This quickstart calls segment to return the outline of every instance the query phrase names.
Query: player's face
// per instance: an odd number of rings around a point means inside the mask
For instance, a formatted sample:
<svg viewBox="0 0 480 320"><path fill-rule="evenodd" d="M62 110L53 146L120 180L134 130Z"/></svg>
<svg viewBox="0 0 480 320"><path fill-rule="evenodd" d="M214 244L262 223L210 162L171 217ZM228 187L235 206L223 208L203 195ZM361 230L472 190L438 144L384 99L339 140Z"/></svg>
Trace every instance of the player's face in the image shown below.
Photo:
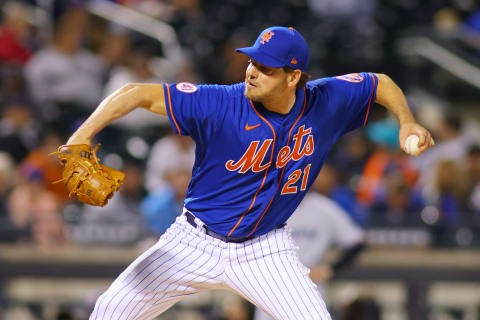
<svg viewBox="0 0 480 320"><path fill-rule="evenodd" d="M287 86L287 73L281 68L274 68L265 66L253 60L249 60L249 64L246 71L245 86L245 96L249 99L260 102L266 101L278 95L281 95Z"/></svg>

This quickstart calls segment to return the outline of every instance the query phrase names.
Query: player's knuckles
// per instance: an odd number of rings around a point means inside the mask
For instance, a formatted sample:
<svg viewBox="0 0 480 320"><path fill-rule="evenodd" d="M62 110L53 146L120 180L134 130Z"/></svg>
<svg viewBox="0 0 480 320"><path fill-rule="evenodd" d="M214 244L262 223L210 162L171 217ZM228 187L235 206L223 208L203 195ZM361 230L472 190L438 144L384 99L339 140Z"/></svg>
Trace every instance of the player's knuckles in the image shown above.
<svg viewBox="0 0 480 320"><path fill-rule="evenodd" d="M424 133L423 132L417 136L419 136L419 145L421 145L425 144L426 140L426 137Z"/></svg>

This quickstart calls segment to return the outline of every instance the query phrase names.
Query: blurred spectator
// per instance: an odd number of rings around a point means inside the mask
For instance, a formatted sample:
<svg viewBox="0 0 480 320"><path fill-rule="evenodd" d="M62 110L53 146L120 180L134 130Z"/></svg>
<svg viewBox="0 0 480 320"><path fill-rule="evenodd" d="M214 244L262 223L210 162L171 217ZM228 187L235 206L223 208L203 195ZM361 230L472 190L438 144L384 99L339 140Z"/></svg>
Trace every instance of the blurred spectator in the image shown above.
<svg viewBox="0 0 480 320"><path fill-rule="evenodd" d="M13 104L18 104L28 106L33 105L29 95L24 76L22 67L13 65L3 65L0 69L0 105L4 107ZM33 112L36 109L31 108Z"/></svg>
<svg viewBox="0 0 480 320"><path fill-rule="evenodd" d="M438 169L438 163L443 160L452 160L458 163L463 159L470 143L470 139L467 135L463 133L462 128L463 123L462 120L458 114L451 113L444 116L444 119L434 131L436 146L427 151L423 154L417 157L411 157L420 174L419 180L418 182L420 187L422 187L427 198L431 197L431 194L435 193L433 182Z"/></svg>
<svg viewBox="0 0 480 320"><path fill-rule="evenodd" d="M420 213L424 204L420 193L408 187L401 173L397 172L385 177L385 194L377 196L371 207L369 226L378 227L396 227L419 226L421 222Z"/></svg>
<svg viewBox="0 0 480 320"><path fill-rule="evenodd" d="M23 167L19 172L19 182L15 187L11 193L8 200L8 207L10 218L14 225L25 233L30 235L26 240L32 240L37 245L42 248L47 249L65 245L66 241L64 226L61 214L62 207L60 202L54 194L44 189L44 182L41 172L30 167Z"/></svg>
<svg viewBox="0 0 480 320"><path fill-rule="evenodd" d="M145 45L137 46L135 44L128 54L126 61L126 66L119 66L113 69L111 76L106 85L104 91L104 95L105 97L112 93L116 90L129 83L157 83L165 80L166 79L161 79L154 75L150 67L150 63L154 53ZM146 110L139 108L137 108L124 117L114 122L113 125L118 125L133 131L138 130L139 127L144 128L145 126L163 124L168 123L168 119L164 117L154 115Z"/></svg>
<svg viewBox="0 0 480 320"><path fill-rule="evenodd" d="M314 64L308 68L322 74L330 74L347 73L346 71L356 69L355 65L361 65L361 70L371 61L376 63L384 57L384 31L379 26L377 20L381 20L375 16L377 7L381 1L375 0L358 1L354 0L307 0L307 5L311 10L301 18L295 17L299 24L305 24L306 29L313 35L310 40L313 49L319 52L323 59L319 60L316 55L312 55L312 60L317 62L316 69ZM303 21L311 15L311 23L307 24Z"/></svg>
<svg viewBox="0 0 480 320"><path fill-rule="evenodd" d="M3 5L4 16L0 30L0 62L12 64L23 65L29 58L31 54L30 50L27 45L27 41L29 37L30 33L31 12L27 8L22 2L10 1Z"/></svg>
<svg viewBox="0 0 480 320"><path fill-rule="evenodd" d="M245 55L240 55L234 50L237 48L249 46L249 40L244 36L240 34L234 34L227 39L222 46L220 59L216 60L211 69L212 75L208 77L211 79L221 77L221 79L217 79L223 84L230 84L242 82L245 80L245 72L248 62L248 57Z"/></svg>
<svg viewBox="0 0 480 320"><path fill-rule="evenodd" d="M469 148L468 153L466 157L466 177L468 181L468 210L474 212L476 217L480 218L480 145L474 145Z"/></svg>
<svg viewBox="0 0 480 320"><path fill-rule="evenodd" d="M104 72L107 77L111 70L117 66L121 66L125 64L128 53L131 48L129 33L124 29L114 24L111 24L101 41L101 44L99 50L99 56L107 63L108 67L108 71Z"/></svg>
<svg viewBox="0 0 480 320"><path fill-rule="evenodd" d="M61 307L56 316L56 319L54 320L74 320L73 312L67 307Z"/></svg>
<svg viewBox="0 0 480 320"><path fill-rule="evenodd" d="M331 162L335 163L335 167L341 172L342 176L345 176L346 180L351 179L348 181L341 181L345 183L355 185L357 180L361 176L364 167L371 154L371 146L365 134L361 131L355 131L350 133L342 138L340 144L337 145L331 157Z"/></svg>
<svg viewBox="0 0 480 320"><path fill-rule="evenodd" d="M176 217L182 213L183 205L187 190L195 157L195 150L193 140L189 137L172 134L164 137L155 143L152 148L147 164L146 174L146 187L149 193L142 205L142 211L147 228L157 235L161 235L174 222Z"/></svg>
<svg viewBox="0 0 480 320"><path fill-rule="evenodd" d="M45 133L41 144L27 155L20 165L20 170L27 167L37 171L42 175L45 189L51 192L57 196L59 201L65 203L69 201L68 193L62 182L54 184L52 183L62 180L62 168L59 163L57 158L53 156L48 156L48 154L57 150L58 146L62 145L64 139L57 132L50 130Z"/></svg>
<svg viewBox="0 0 480 320"><path fill-rule="evenodd" d="M204 13L202 9L202 0L173 0L169 2L170 5L168 13L169 15L169 22L172 26L177 27L185 27L191 28L197 26L201 26L202 23L209 23L204 18ZM200 30L192 30L197 32Z"/></svg>
<svg viewBox="0 0 480 320"><path fill-rule="evenodd" d="M193 140L189 137L172 134L162 138L153 145L148 161L145 175L146 179L146 188L149 193L162 189L166 184L165 177L171 170L171 168L182 168L185 170L191 170L192 169L195 157L195 148Z"/></svg>
<svg viewBox="0 0 480 320"><path fill-rule="evenodd" d="M46 193L37 199L36 203L35 214L35 218L32 225L32 236L35 244L41 248L48 249L66 245L67 241L65 230L65 226L62 218L61 211L62 207L60 203L58 203L52 193Z"/></svg>
<svg viewBox="0 0 480 320"><path fill-rule="evenodd" d="M315 190L320 193L330 198L343 208L358 225L365 226L368 219L368 213L367 208L358 202L354 193L348 186L340 183L339 177L340 173L338 169L331 164L325 163L322 168L315 183Z"/></svg>
<svg viewBox="0 0 480 320"><path fill-rule="evenodd" d="M15 182L15 165L13 160L9 154L5 152L0 151L0 241L15 241L18 235L17 232L17 228L13 224L8 213L7 204L7 200L14 186ZM0 294L0 301L1 299L1 292Z"/></svg>
<svg viewBox="0 0 480 320"><path fill-rule="evenodd" d="M23 306L19 305L20 306L13 306L7 309L6 311L1 314L2 318L2 319L9 320L19 319L26 320L38 320L38 318L34 312L27 306Z"/></svg>
<svg viewBox="0 0 480 320"><path fill-rule="evenodd" d="M444 225L456 225L461 220L461 213L465 210L467 187L467 182L464 175L457 164L452 160L440 160L436 167L436 172L434 180L434 187L431 193L427 194L426 200L427 204L434 205L438 209L440 214L438 223Z"/></svg>
<svg viewBox="0 0 480 320"><path fill-rule="evenodd" d="M365 165L362 176L359 181L357 189L357 196L359 201L366 205L371 205L379 194L385 194L385 177L396 172L400 173L408 187L413 187L417 181L418 173L411 162L410 157L404 154L399 147L398 138L398 124L389 119L370 124L367 128L367 134L370 139L377 144L377 149L370 157Z"/></svg>
<svg viewBox="0 0 480 320"><path fill-rule="evenodd" d="M7 216L7 211L6 200L11 189L14 185L15 181L15 166L13 160L9 154L2 151L0 154L0 216Z"/></svg>
<svg viewBox="0 0 480 320"><path fill-rule="evenodd" d="M70 236L72 241L78 244L93 245L130 245L139 240L142 235L140 204L144 195L143 190L143 176L141 167L133 162L127 164L121 169L125 174L125 180L119 192L103 207L84 205L79 216L81 216L77 224L70 226Z"/></svg>
<svg viewBox="0 0 480 320"><path fill-rule="evenodd" d="M466 17L462 22L461 17L454 17L459 20L455 30L452 25L452 29L457 31L462 40L463 40L472 47L476 49L476 59L470 62L476 62L477 66L479 65L480 41L480 9L477 8L476 10L472 10Z"/></svg>
<svg viewBox="0 0 480 320"><path fill-rule="evenodd" d="M120 191L120 193L125 200L130 212L140 215L139 206L145 195L145 191L143 186L144 182L143 169L140 163L127 159L126 164L122 170L125 174L125 179Z"/></svg>
<svg viewBox="0 0 480 320"><path fill-rule="evenodd" d="M459 13L455 9L451 8L442 8L435 13L433 17L433 26L439 31L448 34L457 31L458 27L461 22L461 17Z"/></svg>
<svg viewBox="0 0 480 320"><path fill-rule="evenodd" d="M474 33L479 37L480 37L480 9L478 9L474 11L465 19L464 24L468 31Z"/></svg>
<svg viewBox="0 0 480 320"><path fill-rule="evenodd" d="M171 3L175 9L177 13L181 13L187 17L193 18L202 15L202 1L200 0L172 0Z"/></svg>
<svg viewBox="0 0 480 320"><path fill-rule="evenodd" d="M9 105L4 107L0 121L0 150L6 151L13 157L16 162L22 161L29 151L38 145L38 137L40 129L41 129L39 124L33 116L31 110L27 106L21 105Z"/></svg>
<svg viewBox="0 0 480 320"><path fill-rule="evenodd" d="M142 204L142 211L144 218L146 228L158 236L164 233L182 212L187 189L191 178L190 168L186 169L181 167L170 167L167 173L165 173L164 178L167 183L163 188L155 190L146 197Z"/></svg>
<svg viewBox="0 0 480 320"><path fill-rule="evenodd" d="M361 297L356 299L346 307L343 317L340 318L343 320L381 320L381 308L378 303L377 303L372 299L368 297Z"/></svg>
<svg viewBox="0 0 480 320"><path fill-rule="evenodd" d="M82 48L82 42L88 22L88 14L80 8L71 8L61 16L55 30L53 43L37 52L26 65L25 72L31 94L36 103L42 108L44 118L51 122L59 120L56 124L57 128L65 132L70 132L72 123L88 114L100 101L103 84L103 76L107 65L92 53Z"/></svg>

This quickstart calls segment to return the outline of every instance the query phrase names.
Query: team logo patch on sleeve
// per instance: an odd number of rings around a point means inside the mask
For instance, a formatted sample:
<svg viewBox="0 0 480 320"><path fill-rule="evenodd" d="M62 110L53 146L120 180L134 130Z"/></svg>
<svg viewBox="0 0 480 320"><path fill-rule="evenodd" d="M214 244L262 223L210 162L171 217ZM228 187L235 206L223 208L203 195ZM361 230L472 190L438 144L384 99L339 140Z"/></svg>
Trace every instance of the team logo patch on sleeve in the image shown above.
<svg viewBox="0 0 480 320"><path fill-rule="evenodd" d="M181 82L176 85L176 89L182 92L187 93L193 93L197 91L198 89L198 87L191 83L185 82Z"/></svg>
<svg viewBox="0 0 480 320"><path fill-rule="evenodd" d="M341 75L343 76L338 76L335 78L342 80L350 82L357 83L361 82L364 80L364 76L362 74L358 73L350 73L352 74Z"/></svg>

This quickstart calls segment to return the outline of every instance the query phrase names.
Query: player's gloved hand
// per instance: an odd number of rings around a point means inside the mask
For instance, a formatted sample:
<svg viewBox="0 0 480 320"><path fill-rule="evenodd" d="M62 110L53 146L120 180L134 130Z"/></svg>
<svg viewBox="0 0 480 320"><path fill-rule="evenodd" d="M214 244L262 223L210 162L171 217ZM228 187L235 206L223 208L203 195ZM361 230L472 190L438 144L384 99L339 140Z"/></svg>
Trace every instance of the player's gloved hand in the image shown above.
<svg viewBox="0 0 480 320"><path fill-rule="evenodd" d="M97 206L102 206L106 205L109 199L113 196L114 192L118 191L124 180L124 173L99 163L99 161L96 155L99 145L94 150L87 144L76 144L72 145L63 145L59 147L57 151L49 154L50 155L57 154L61 164L64 168L62 174L62 179L53 183L63 182L69 192L69 197L74 197L84 203Z"/></svg>

